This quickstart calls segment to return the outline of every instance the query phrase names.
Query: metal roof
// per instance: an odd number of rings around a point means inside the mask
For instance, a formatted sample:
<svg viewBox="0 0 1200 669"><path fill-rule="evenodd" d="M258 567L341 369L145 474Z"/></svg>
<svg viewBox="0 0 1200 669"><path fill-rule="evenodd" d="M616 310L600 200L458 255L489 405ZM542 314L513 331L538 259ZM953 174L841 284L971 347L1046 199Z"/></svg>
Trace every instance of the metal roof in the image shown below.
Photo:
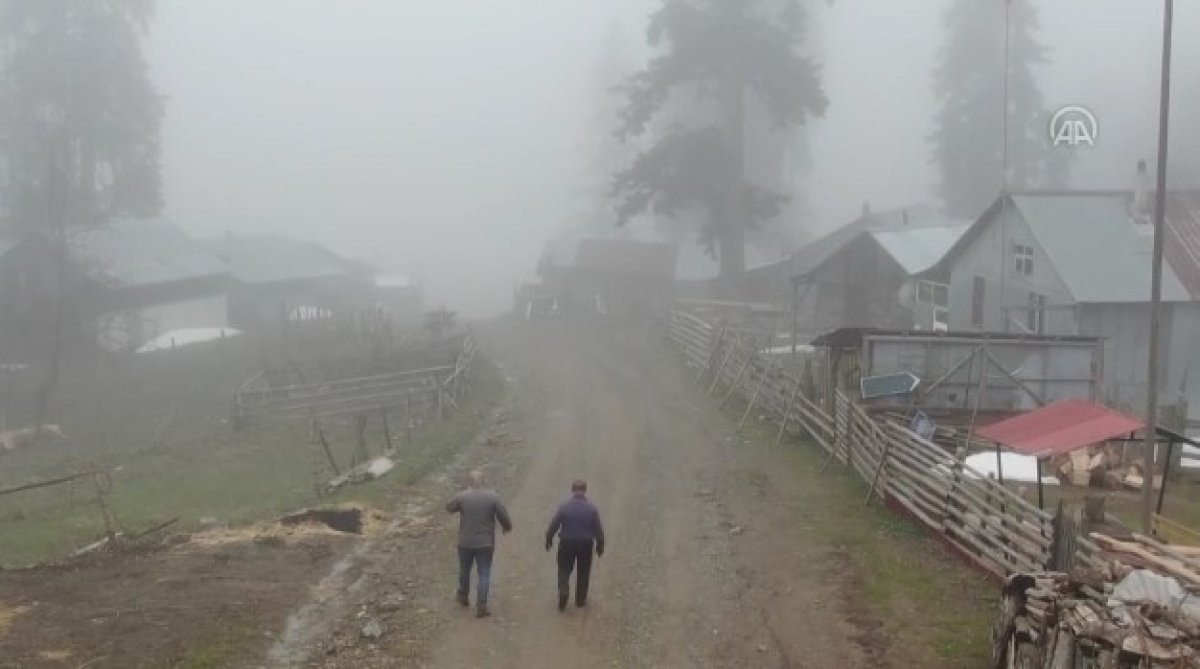
<svg viewBox="0 0 1200 669"><path fill-rule="evenodd" d="M877 212L870 212L810 243L797 252L791 260L793 277L805 277L824 265L845 247L863 234L867 234L907 272L911 275L919 274L933 267L970 227L971 221L951 218L932 205L922 203L906 207Z"/></svg>
<svg viewBox="0 0 1200 669"><path fill-rule="evenodd" d="M350 275L347 265L332 252L316 244L279 236L267 236L249 237L236 236L224 239L214 245L215 250L229 265L231 273L238 281L247 284L260 284L315 279L344 277Z"/></svg>
<svg viewBox="0 0 1200 669"><path fill-rule="evenodd" d="M931 269L947 253L971 225L966 222L947 223L945 227L927 227L897 230L873 231L869 233L882 248L910 275L916 275Z"/></svg>
<svg viewBox="0 0 1200 669"><path fill-rule="evenodd" d="M1200 192L1172 192L1168 191L1164 232L1164 258L1176 275L1181 280L1193 299L1200 300Z"/></svg>
<svg viewBox="0 0 1200 669"><path fill-rule="evenodd" d="M70 254L85 274L118 287L130 287L169 283L228 274L228 269L224 262L202 244L189 236L176 226L163 219L118 220L71 235L69 241Z"/></svg>
<svg viewBox="0 0 1200 669"><path fill-rule="evenodd" d="M1058 274L1076 300L1081 303L1149 302L1152 242L1151 227L1135 222L1130 213L1128 196L1120 193L1033 193L1013 195L1012 200ZM1163 264L1162 300L1167 301L1188 301L1191 297L1170 264Z"/></svg>
<svg viewBox="0 0 1200 669"><path fill-rule="evenodd" d="M808 343L815 347L833 347L837 348L860 347L867 338L875 337L888 338L910 338L914 340L935 341L968 341L988 342L1000 344L1027 343L1031 344L1065 342L1079 344L1096 344L1102 341L1100 337L1077 335L1037 335L1017 333L964 331L955 331L943 332L927 330L907 330L864 327L844 327L822 334Z"/></svg>
<svg viewBox="0 0 1200 669"><path fill-rule="evenodd" d="M1134 433L1142 429L1145 424L1140 419L1092 402L1080 399L1065 400L980 428L977 432L979 437L999 444L1013 451L1041 458L1068 452Z"/></svg>

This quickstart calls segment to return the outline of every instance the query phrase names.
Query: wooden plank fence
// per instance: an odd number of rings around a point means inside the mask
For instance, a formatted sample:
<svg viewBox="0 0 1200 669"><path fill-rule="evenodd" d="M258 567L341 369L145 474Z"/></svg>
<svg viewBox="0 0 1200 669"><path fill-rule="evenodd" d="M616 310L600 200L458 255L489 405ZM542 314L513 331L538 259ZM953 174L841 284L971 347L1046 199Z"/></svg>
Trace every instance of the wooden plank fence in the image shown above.
<svg viewBox="0 0 1200 669"><path fill-rule="evenodd" d="M453 365L403 371L370 376L277 387L263 387L263 376L257 375L245 383L235 396L235 425L242 426L252 422L300 418L315 419L335 416L360 414L400 407L438 413L439 418L457 408L460 401L470 391L471 367L476 350L474 338L468 335Z"/></svg>
<svg viewBox="0 0 1200 669"><path fill-rule="evenodd" d="M711 395L724 397L741 396L748 404L742 420L753 410L779 424L779 439L787 435L811 439L826 455L826 467L835 462L856 472L868 487L867 502L875 498L918 522L971 563L997 577L1043 569L1050 560L1054 534L1053 517L988 476L971 469L948 450L914 433L894 415L871 415L839 391L834 394L834 407L822 406L824 391L807 386L802 375L779 364L738 333L679 310L671 313L668 332L670 342L682 352L697 381ZM1080 536L1075 561L1083 566L1102 566L1096 546Z"/></svg>

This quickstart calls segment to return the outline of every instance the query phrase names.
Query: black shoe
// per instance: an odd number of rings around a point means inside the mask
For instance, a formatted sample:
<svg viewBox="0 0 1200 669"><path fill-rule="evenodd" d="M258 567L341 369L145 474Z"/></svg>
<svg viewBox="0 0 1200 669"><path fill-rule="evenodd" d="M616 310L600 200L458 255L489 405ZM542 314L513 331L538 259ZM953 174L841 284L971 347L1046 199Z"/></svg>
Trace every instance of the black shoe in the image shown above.
<svg viewBox="0 0 1200 669"><path fill-rule="evenodd" d="M491 615L490 611L487 606L478 606L476 612L476 618L483 618L487 617Z"/></svg>
<svg viewBox="0 0 1200 669"><path fill-rule="evenodd" d="M576 607L579 608L584 608L588 605L586 599L577 599L576 602Z"/></svg>
<svg viewBox="0 0 1200 669"><path fill-rule="evenodd" d="M564 611L567 605L568 599L568 594L560 594L558 600L558 611Z"/></svg>
<svg viewBox="0 0 1200 669"><path fill-rule="evenodd" d="M463 607L469 606L469 602L468 595L463 593L457 593L456 598L459 604Z"/></svg>

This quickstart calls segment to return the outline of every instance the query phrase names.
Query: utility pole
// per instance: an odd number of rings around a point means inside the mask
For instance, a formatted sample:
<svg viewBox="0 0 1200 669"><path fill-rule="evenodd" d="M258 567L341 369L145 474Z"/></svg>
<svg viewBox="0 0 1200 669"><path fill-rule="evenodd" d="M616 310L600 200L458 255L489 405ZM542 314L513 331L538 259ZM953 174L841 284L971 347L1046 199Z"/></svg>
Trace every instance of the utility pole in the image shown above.
<svg viewBox="0 0 1200 669"><path fill-rule="evenodd" d="M1170 88L1170 67L1172 36L1173 0L1164 0L1164 13L1158 144L1158 159L1156 181L1156 202L1154 220L1150 313L1149 318L1149 332L1143 480L1142 518L1143 534L1150 535L1152 531L1154 460L1157 432L1159 349L1163 243L1163 231L1166 201L1166 185Z"/></svg>

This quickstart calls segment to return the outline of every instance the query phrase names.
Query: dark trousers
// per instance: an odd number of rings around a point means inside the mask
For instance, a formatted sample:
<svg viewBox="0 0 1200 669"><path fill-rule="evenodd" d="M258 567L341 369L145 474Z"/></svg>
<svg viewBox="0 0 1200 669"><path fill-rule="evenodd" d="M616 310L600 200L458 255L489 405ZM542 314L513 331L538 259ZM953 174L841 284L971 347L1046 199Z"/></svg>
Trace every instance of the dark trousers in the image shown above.
<svg viewBox="0 0 1200 669"><path fill-rule="evenodd" d="M558 588L560 597L568 597L570 590L570 577L573 570L577 567L576 586L576 603L586 602L588 593L590 574L592 564L594 544L593 540L585 539L564 540L560 539L557 553L558 575Z"/></svg>

